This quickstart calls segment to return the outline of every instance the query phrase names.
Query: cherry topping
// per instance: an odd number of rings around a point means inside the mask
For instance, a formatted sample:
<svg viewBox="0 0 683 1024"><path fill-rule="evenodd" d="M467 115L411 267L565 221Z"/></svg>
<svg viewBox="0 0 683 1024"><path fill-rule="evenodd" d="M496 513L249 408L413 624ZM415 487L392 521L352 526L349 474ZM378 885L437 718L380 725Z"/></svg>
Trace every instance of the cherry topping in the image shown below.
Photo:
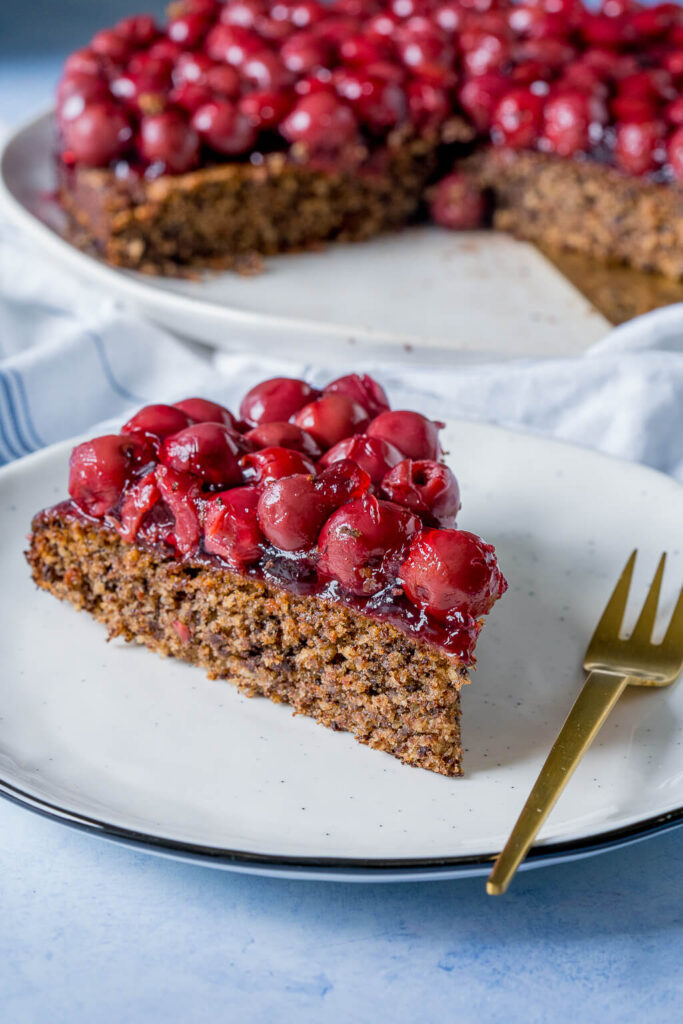
<svg viewBox="0 0 683 1024"><path fill-rule="evenodd" d="M99 102L87 103L79 115L63 123L62 128L66 150L64 156L70 155L72 159L86 166L103 166L120 156L132 139L132 130L129 122L122 111L112 104Z"/></svg>
<svg viewBox="0 0 683 1024"><path fill-rule="evenodd" d="M370 424L366 431L370 436L382 438L394 445L408 458L419 460L423 459L438 460L441 454L438 432L442 424L428 419L419 413L411 411L389 411L381 414Z"/></svg>
<svg viewBox="0 0 683 1024"><path fill-rule="evenodd" d="M366 493L363 497L343 506L331 515L323 527L318 542L320 553L317 570L321 576L336 580L349 592L365 597L379 591L393 578L396 561L405 545L420 528L420 520L407 510Z"/></svg>
<svg viewBox="0 0 683 1024"><path fill-rule="evenodd" d="M229 100L210 102L198 108L192 116L191 125L211 148L226 155L236 155L247 151L252 148L256 138L256 131L251 121Z"/></svg>
<svg viewBox="0 0 683 1024"><path fill-rule="evenodd" d="M241 482L242 476L239 463L240 450L229 428L220 423L202 422L190 426L166 439L160 448L160 459L166 465L179 472L189 473L200 478L204 483L214 486L230 486Z"/></svg>
<svg viewBox="0 0 683 1024"><path fill-rule="evenodd" d="M408 556L399 571L405 592L412 603L423 608L436 619L445 622L454 611L476 617L486 613L507 588L507 584L497 565L494 548L467 531L434 529L422 531L412 540Z"/></svg>
<svg viewBox="0 0 683 1024"><path fill-rule="evenodd" d="M178 432L191 425L192 419L188 413L176 407L162 404L156 404L143 407L122 427L122 434L134 434L141 433L149 436L156 441L160 441L169 436Z"/></svg>
<svg viewBox="0 0 683 1024"><path fill-rule="evenodd" d="M304 454L295 450L277 446L271 446L254 452L248 453L242 457L241 461L244 477L249 483L265 484L270 481L297 474L304 474L315 475L315 467L312 461Z"/></svg>
<svg viewBox="0 0 683 1024"><path fill-rule="evenodd" d="M98 76L84 73L74 73L65 77L60 81L57 92L57 106L60 119L70 120L80 115L84 111L86 104L101 101L105 101L109 98L107 87L102 79Z"/></svg>
<svg viewBox="0 0 683 1024"><path fill-rule="evenodd" d="M263 41L257 34L239 26L219 23L212 28L205 41L205 48L208 55L213 60L239 67L251 56L263 51Z"/></svg>
<svg viewBox="0 0 683 1024"><path fill-rule="evenodd" d="M134 438L117 435L105 435L83 443L74 448L70 457L68 490L71 497L86 513L100 518L116 504L134 467L136 449L140 443Z"/></svg>
<svg viewBox="0 0 683 1024"><path fill-rule="evenodd" d="M312 459L318 459L321 453L320 448L311 435L294 424L275 421L268 423L264 423L248 431L244 437L258 448L278 447L290 449L300 452Z"/></svg>
<svg viewBox="0 0 683 1024"><path fill-rule="evenodd" d="M204 525L204 545L206 550L223 558L231 568L239 570L258 561L262 553L264 539L257 520L257 509L259 494L257 488L248 486L234 488L216 495L206 502Z"/></svg>
<svg viewBox="0 0 683 1024"><path fill-rule="evenodd" d="M392 466L400 462L403 457L402 453L390 443L380 438L361 434L344 439L332 447L320 460L319 465L326 467L345 459L349 459L355 462L368 473L373 483L379 483Z"/></svg>
<svg viewBox="0 0 683 1024"><path fill-rule="evenodd" d="M465 82L459 92L459 99L463 108L470 117L479 131L484 132L489 130L493 121L494 112L501 97L507 86L505 77L499 73L491 73L474 77Z"/></svg>
<svg viewBox="0 0 683 1024"><path fill-rule="evenodd" d="M187 13L171 19L168 25L167 34L172 41L187 47L193 47L202 41L209 27L209 23L205 17L196 13Z"/></svg>
<svg viewBox="0 0 683 1024"><path fill-rule="evenodd" d="M405 94L401 86L380 76L373 76L363 69L341 68L334 78L338 94L348 102L355 112L360 122L370 129L381 132L393 127L406 117L406 101Z"/></svg>
<svg viewBox="0 0 683 1024"><path fill-rule="evenodd" d="M551 98L545 105L544 114L543 137L548 149L564 157L569 157L580 151L587 150L591 145L590 126L604 123L606 119L606 111L600 101L579 91L568 91Z"/></svg>
<svg viewBox="0 0 683 1024"><path fill-rule="evenodd" d="M668 143L668 159L672 169L677 179L683 180L683 127L679 127L671 136Z"/></svg>
<svg viewBox="0 0 683 1024"><path fill-rule="evenodd" d="M151 163L160 163L168 170L174 173L183 173L197 166L199 159L199 137L179 111L169 110L162 113L144 116L140 123L140 150L144 159Z"/></svg>
<svg viewBox="0 0 683 1024"><path fill-rule="evenodd" d="M529 146L535 142L540 132L543 108L543 101L540 96L525 88L517 88L507 92L497 104L493 115L492 136L495 143L513 148L523 148Z"/></svg>
<svg viewBox="0 0 683 1024"><path fill-rule="evenodd" d="M297 474L285 478L271 481L264 486L258 504L258 518L262 531L271 543L285 551L303 550L315 545L320 530L329 512L321 500L313 476Z"/></svg>
<svg viewBox="0 0 683 1024"><path fill-rule="evenodd" d="M300 143L311 150L321 150L332 151L337 150L353 141L357 135L357 123L353 111L328 91L320 91L301 97L279 127L283 135L290 143Z"/></svg>
<svg viewBox="0 0 683 1024"><path fill-rule="evenodd" d="M267 129L275 127L284 119L291 109L294 99L287 93L264 90L256 90L241 98L239 102L239 109L256 129Z"/></svg>
<svg viewBox="0 0 683 1024"><path fill-rule="evenodd" d="M616 161L622 170L635 175L640 175L652 170L663 161L665 154L663 148L663 138L665 131L665 127L662 121L650 121L639 123L623 123L617 125L616 134L615 153Z"/></svg>
<svg viewBox="0 0 683 1024"><path fill-rule="evenodd" d="M178 472L164 465L159 465L155 471L157 485L162 497L174 517L173 532L165 539L176 547L179 553L184 555L194 553L198 546L201 534L199 511L199 501L201 497L201 482L195 477L188 474Z"/></svg>
<svg viewBox="0 0 683 1024"><path fill-rule="evenodd" d="M131 46L128 40L114 29L110 28L106 28L96 33L93 37L90 43L90 48L98 55L108 59L116 63L124 63L131 51Z"/></svg>
<svg viewBox="0 0 683 1024"><path fill-rule="evenodd" d="M121 507L120 522L117 528L122 540L132 543L135 539L146 515L157 503L161 497L156 478L156 474L153 470L127 490Z"/></svg>
<svg viewBox="0 0 683 1024"><path fill-rule="evenodd" d="M345 459L336 462L324 469L319 475L316 481L316 486L321 499L326 505L329 511L335 509L349 501L360 497L371 488L372 481L367 472L351 459Z"/></svg>
<svg viewBox="0 0 683 1024"><path fill-rule="evenodd" d="M324 387L323 394L342 394L356 402L364 408L370 417L374 417L390 408L388 399L384 390L379 383L369 375L365 374L360 375L353 373L336 379Z"/></svg>
<svg viewBox="0 0 683 1024"><path fill-rule="evenodd" d="M115 25L115 31L132 46L138 48L148 47L159 37L159 30L153 16L143 14L123 18Z"/></svg>
<svg viewBox="0 0 683 1024"><path fill-rule="evenodd" d="M323 396L300 409L292 419L295 424L310 433L322 449L329 448L350 435L362 431L368 422L368 414L361 405L345 395L332 393Z"/></svg>
<svg viewBox="0 0 683 1024"><path fill-rule="evenodd" d="M430 202L430 213L433 221L443 227L453 230L472 230L482 225L486 214L486 202L484 192L476 184L463 174L455 172L440 180L433 190Z"/></svg>
<svg viewBox="0 0 683 1024"><path fill-rule="evenodd" d="M455 518L460 507L460 494L457 480L449 468L443 464L429 460L417 460L405 459L392 468L382 480L382 491L392 501L408 508L420 515L428 514L443 527L452 527L455 523Z"/></svg>
<svg viewBox="0 0 683 1024"><path fill-rule="evenodd" d="M240 415L243 420L255 426L266 422L285 421L318 395L317 391L304 381L292 378L272 378L256 385L244 397L240 406Z"/></svg>
<svg viewBox="0 0 683 1024"><path fill-rule="evenodd" d="M308 73L318 67L326 66L330 57L330 46L310 30L291 34L283 43L280 50L280 55L285 66L289 71L300 75Z"/></svg>
<svg viewBox="0 0 683 1024"><path fill-rule="evenodd" d="M236 429L236 420L230 411L220 404L201 398L189 398L176 403L173 407L185 413L196 423L210 422L215 423L221 423L227 427Z"/></svg>

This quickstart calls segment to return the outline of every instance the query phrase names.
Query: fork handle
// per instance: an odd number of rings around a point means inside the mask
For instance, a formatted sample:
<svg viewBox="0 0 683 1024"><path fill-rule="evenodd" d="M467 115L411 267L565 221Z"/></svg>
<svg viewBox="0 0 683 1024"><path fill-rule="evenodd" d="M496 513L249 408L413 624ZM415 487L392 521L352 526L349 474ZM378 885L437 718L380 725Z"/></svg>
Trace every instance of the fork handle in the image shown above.
<svg viewBox="0 0 683 1024"><path fill-rule="evenodd" d="M497 858L487 883L487 892L491 895L503 894L522 860L526 855L543 823L554 806L581 758L592 742L628 683L628 677L601 671L591 671L564 724L549 754L508 840L504 848Z"/></svg>

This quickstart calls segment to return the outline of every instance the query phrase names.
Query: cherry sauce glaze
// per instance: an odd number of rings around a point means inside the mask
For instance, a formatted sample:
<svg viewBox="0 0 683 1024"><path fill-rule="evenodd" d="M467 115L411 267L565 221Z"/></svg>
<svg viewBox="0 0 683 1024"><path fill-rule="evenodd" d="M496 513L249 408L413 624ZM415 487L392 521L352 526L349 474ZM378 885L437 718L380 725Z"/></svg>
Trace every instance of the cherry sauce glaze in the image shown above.
<svg viewBox="0 0 683 1024"><path fill-rule="evenodd" d="M279 378L265 381L250 390L241 403L238 418L215 402L194 397L172 405L148 405L136 413L117 434L104 435L78 445L70 457L69 500L56 507L60 516L81 518L117 531L123 540L181 562L224 567L248 577L265 580L300 595L314 595L351 606L436 645L454 659L471 664L482 617L508 588L491 547L474 534L455 528L461 500L457 481L442 459L438 424L413 411L391 410L383 388L369 376L353 374L333 381L320 392L302 380Z"/></svg>
<svg viewBox="0 0 683 1024"><path fill-rule="evenodd" d="M331 167L381 168L388 141L417 135L446 140L454 118L466 120L482 143L610 164L631 175L663 182L683 178L683 9L673 2L644 7L635 0L603 0L600 8L587 10L579 0L338 0L324 6L316 0L178 0L170 5L167 23L161 27L149 16L129 17L97 33L87 46L69 55L58 89L57 106L61 157L67 166L111 167L121 179L181 173L215 162L241 160L262 163L265 153L281 150L291 159ZM482 196L471 186L454 196L457 176L434 197L432 215L441 223L454 228L475 226L485 214Z"/></svg>

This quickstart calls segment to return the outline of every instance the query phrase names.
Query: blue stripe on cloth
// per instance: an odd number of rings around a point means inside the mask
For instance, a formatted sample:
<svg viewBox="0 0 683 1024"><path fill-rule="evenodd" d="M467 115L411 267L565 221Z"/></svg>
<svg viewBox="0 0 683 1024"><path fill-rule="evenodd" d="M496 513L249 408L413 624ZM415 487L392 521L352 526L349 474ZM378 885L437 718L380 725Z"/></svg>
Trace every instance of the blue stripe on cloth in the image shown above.
<svg viewBox="0 0 683 1024"><path fill-rule="evenodd" d="M87 335L92 341L98 354L106 379L116 394L128 401L135 402L145 401L143 399L129 391L118 382L113 372L107 355L106 350L101 338L90 330Z"/></svg>
<svg viewBox="0 0 683 1024"><path fill-rule="evenodd" d="M29 435L35 448L45 447L46 443L38 433L35 427L25 385L22 377L16 369L12 369L7 372L13 380L15 384L19 399L22 408L27 429Z"/></svg>
<svg viewBox="0 0 683 1024"><path fill-rule="evenodd" d="M12 460L30 452L30 446L22 450L19 432L17 426L16 413L9 385L2 371L0 371L0 391L4 397L6 408L0 408L0 435Z"/></svg>

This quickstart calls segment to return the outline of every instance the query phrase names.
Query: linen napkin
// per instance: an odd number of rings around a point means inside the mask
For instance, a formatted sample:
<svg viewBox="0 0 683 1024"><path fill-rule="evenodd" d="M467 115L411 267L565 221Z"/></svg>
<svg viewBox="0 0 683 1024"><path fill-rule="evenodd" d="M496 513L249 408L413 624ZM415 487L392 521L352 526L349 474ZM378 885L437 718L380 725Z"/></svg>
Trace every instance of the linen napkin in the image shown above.
<svg viewBox="0 0 683 1024"><path fill-rule="evenodd" d="M572 358L524 359L501 362L450 362L439 367L409 368L363 360L360 353L344 367L260 357L257 351L242 351L236 336L234 353L218 353L182 342L64 272L33 249L10 228L0 225L0 462L8 462L42 446L84 431L100 421L117 415L123 420L128 410L148 402L171 401L201 393L235 408L241 395L258 380L275 375L301 376L319 384L343 372L370 372L388 389L394 408L415 407L436 418L464 417L550 435L655 467L683 481L683 303L650 313L614 330L584 355Z"/></svg>

